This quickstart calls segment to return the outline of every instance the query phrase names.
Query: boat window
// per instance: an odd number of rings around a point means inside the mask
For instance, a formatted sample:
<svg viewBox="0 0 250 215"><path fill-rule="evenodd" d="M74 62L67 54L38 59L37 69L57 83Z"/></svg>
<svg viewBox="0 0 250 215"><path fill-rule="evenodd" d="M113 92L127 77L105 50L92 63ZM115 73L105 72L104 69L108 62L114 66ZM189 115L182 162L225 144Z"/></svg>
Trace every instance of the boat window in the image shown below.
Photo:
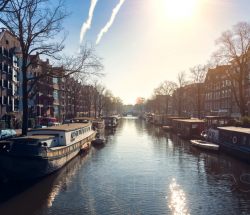
<svg viewBox="0 0 250 215"><path fill-rule="evenodd" d="M192 127L193 129L198 127L198 125L196 124L192 124Z"/></svg>
<svg viewBox="0 0 250 215"><path fill-rule="evenodd" d="M247 143L247 137L245 135L243 138L242 144L246 145Z"/></svg>

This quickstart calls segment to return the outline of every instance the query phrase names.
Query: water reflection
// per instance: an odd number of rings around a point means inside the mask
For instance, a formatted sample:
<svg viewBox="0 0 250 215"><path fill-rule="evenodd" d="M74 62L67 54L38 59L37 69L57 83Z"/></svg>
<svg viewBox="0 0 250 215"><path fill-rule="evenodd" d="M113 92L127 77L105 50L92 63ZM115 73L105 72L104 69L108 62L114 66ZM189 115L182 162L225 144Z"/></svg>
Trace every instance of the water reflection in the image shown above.
<svg viewBox="0 0 250 215"><path fill-rule="evenodd" d="M6 189L0 189L0 198L4 197L5 202L0 202L0 215L17 214L21 211L25 214L37 215L98 214L104 215L137 214L155 215L164 214L226 214L250 214L250 165L244 163L222 153L215 154L203 151L193 147L186 141L173 134L164 132L159 128L146 123L138 119L123 118L115 130L106 130L104 134L107 142L101 150L92 147L87 156L77 157L59 172L20 189L23 185L9 186L10 192ZM7 194L13 191L12 196Z"/></svg>
<svg viewBox="0 0 250 215"><path fill-rule="evenodd" d="M181 188L179 184L178 185L175 179L172 179L172 181L170 185L169 186L170 192L169 207L171 210L173 215L189 215L189 214L186 201L186 197L185 193Z"/></svg>
<svg viewBox="0 0 250 215"><path fill-rule="evenodd" d="M67 188L72 182L75 175L78 171L80 167L91 155L82 154L75 158L59 171L42 179L35 181L25 182L21 182L13 184L13 182L2 184L0 191L2 204L0 206L0 214L8 215L17 214L30 214L28 215L36 214L41 212L43 208L49 208L53 206L53 203L60 192L67 190Z"/></svg>

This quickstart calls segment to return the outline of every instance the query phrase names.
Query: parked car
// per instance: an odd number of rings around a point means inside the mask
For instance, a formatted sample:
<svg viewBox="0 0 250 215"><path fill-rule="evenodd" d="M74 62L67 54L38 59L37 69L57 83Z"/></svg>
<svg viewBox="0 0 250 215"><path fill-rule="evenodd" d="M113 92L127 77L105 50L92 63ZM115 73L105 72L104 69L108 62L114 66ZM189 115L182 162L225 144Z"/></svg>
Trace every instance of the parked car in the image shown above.
<svg viewBox="0 0 250 215"><path fill-rule="evenodd" d="M4 140L10 138L18 136L17 135L15 130L13 129L3 129L1 130L0 131L0 140Z"/></svg>

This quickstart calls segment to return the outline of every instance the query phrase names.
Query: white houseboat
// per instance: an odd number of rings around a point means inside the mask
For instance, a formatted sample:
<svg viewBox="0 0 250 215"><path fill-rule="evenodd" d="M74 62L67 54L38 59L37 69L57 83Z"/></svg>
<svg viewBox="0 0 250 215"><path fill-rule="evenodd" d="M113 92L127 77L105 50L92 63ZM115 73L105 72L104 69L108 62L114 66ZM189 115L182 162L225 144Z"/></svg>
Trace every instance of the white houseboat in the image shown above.
<svg viewBox="0 0 250 215"><path fill-rule="evenodd" d="M80 150L88 148L95 137L96 132L92 130L91 123L74 123L68 124L46 128L36 129L29 131L28 136L16 138L4 142L0 142L0 166L7 178L23 180L28 179L32 179L41 177L51 173L59 169L79 153Z"/></svg>

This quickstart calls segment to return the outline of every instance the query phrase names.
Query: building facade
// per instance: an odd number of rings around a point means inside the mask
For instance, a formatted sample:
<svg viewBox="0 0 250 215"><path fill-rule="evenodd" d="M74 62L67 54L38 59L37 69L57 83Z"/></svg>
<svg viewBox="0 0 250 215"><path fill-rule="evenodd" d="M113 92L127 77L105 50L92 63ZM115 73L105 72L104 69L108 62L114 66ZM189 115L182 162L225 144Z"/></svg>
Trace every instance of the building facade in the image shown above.
<svg viewBox="0 0 250 215"><path fill-rule="evenodd" d="M17 38L8 31L4 29L1 29L0 36L0 71L1 79L0 86L1 84L0 93L0 115L1 119L7 123L9 127L15 127L16 122L21 119L20 106L20 100L21 98L19 85L20 75L20 70L19 66L20 64L19 60L20 56L20 48L19 43Z"/></svg>

